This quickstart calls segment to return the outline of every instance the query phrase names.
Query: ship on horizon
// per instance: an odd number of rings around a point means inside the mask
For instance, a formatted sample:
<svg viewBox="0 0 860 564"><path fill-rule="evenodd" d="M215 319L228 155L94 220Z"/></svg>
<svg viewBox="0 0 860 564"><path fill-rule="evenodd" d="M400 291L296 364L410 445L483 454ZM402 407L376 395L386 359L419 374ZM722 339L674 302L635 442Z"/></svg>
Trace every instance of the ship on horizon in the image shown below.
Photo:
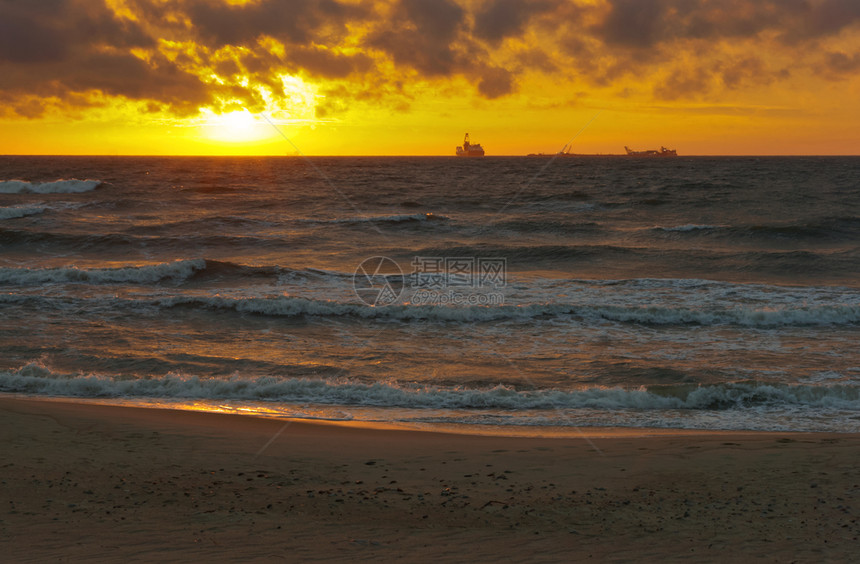
<svg viewBox="0 0 860 564"><path fill-rule="evenodd" d="M533 157L542 156L585 157L622 157L626 156L639 157L677 157L677 151L673 149L669 149L661 146L660 150L655 150L635 151L626 146L624 147L626 154L599 153L595 154L579 153L571 153L570 150L573 144L563 146L561 151L553 154L541 153L529 153L527 156Z"/></svg>
<svg viewBox="0 0 860 564"><path fill-rule="evenodd" d="M624 146L627 156L646 157L677 157L677 152L673 149L668 149L661 146L659 151L655 150L635 151L631 150L628 146Z"/></svg>
<svg viewBox="0 0 860 564"><path fill-rule="evenodd" d="M467 157L483 157L485 153L484 150L480 144L471 144L469 138L469 134L468 131L465 135L464 141L462 146L457 146L456 151L456 156Z"/></svg>

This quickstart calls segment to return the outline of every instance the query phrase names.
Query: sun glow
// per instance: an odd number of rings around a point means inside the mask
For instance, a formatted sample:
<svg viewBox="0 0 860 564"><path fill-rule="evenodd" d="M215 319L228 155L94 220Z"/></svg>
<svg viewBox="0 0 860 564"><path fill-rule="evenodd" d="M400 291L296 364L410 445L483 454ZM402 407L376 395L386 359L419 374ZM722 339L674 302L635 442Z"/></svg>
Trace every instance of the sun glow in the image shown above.
<svg viewBox="0 0 860 564"><path fill-rule="evenodd" d="M203 117L201 129L201 134L208 139L221 142L234 143L245 143L261 141L276 136L277 132L269 122L262 116L253 114L248 110L244 108L241 110L237 110L222 114L216 114L208 109L201 110Z"/></svg>
<svg viewBox="0 0 860 564"><path fill-rule="evenodd" d="M662 1L645 12L646 22L614 0L521 3L512 17L503 1L455 0L438 3L439 11L419 3L331 0L332 11L309 2L289 4L258 0L185 1L177 0L104 0L100 2L66 2L70 16L44 18L39 2L0 2L0 22L12 16L25 28L52 30L53 41L24 40L0 56L0 84L0 154L211 154L450 155L466 130L484 144L488 156L554 153L600 110L600 117L575 140L574 152L621 153L625 144L640 148L673 147L681 154L857 154L860 114L856 96L860 83L860 12L834 10L830 0L788 3L775 12L768 2L733 0L734 11L723 11L704 1L682 12ZM289 25L273 25L289 17ZM86 34L72 31L86 25Z"/></svg>
<svg viewBox="0 0 860 564"><path fill-rule="evenodd" d="M269 142L282 137L295 134L298 128L305 125L313 125L316 121L315 112L318 95L314 86L305 82L299 77L284 74L277 76L281 84L276 93L272 91L271 85L252 83L247 76L232 76L233 85L254 90L262 103L263 111L254 113L246 107L219 112L216 107L209 106L199 107L199 117L195 119L200 138L222 145L249 145ZM239 98L226 100L220 99L216 106L237 108L242 102ZM210 78L219 84L226 84L226 80L214 74Z"/></svg>

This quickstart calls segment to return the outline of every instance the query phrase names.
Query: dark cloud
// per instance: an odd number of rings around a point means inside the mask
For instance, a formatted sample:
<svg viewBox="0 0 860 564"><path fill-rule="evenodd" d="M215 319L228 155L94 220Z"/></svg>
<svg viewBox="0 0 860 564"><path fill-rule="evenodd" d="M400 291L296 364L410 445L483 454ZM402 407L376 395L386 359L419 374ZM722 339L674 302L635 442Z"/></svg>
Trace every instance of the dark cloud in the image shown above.
<svg viewBox="0 0 860 564"><path fill-rule="evenodd" d="M497 98L511 93L514 89L514 78L512 73L505 69L501 68L489 68L484 71L478 83L478 91L485 97L489 99Z"/></svg>
<svg viewBox="0 0 860 564"><path fill-rule="evenodd" d="M676 100L686 98L695 98L710 90L713 76L712 70L700 67L692 69L679 69L673 72L661 83L654 88L654 93L657 98L665 100Z"/></svg>
<svg viewBox="0 0 860 564"><path fill-rule="evenodd" d="M627 47L640 48L651 48L662 39L666 32L666 18L667 0L610 0L611 8L607 17L596 29L600 37L605 43Z"/></svg>
<svg viewBox="0 0 860 564"><path fill-rule="evenodd" d="M675 69L653 89L655 97L664 100L672 100L698 98L721 86L734 90L753 85L767 84L779 78L787 78L786 70L771 71L760 58L752 56L722 61L716 61L708 65L682 66Z"/></svg>
<svg viewBox="0 0 860 564"><path fill-rule="evenodd" d="M518 63L523 69L534 70L545 73L557 73L559 69L558 65L554 62L552 58L540 49L529 49L529 50L516 53L516 59Z"/></svg>
<svg viewBox="0 0 860 564"><path fill-rule="evenodd" d="M25 11L26 4L4 0L0 5L0 62L27 63L34 63L59 60L65 56L64 43L64 37L68 32L30 12ZM59 2L53 1L49 9L56 9Z"/></svg>
<svg viewBox="0 0 860 564"><path fill-rule="evenodd" d="M29 118L39 117L48 105L34 102L30 96L35 95L78 104L80 93L95 91L137 99L157 98L179 112L189 112L188 107L208 98L205 85L197 78L181 71L172 63L162 57L148 63L130 54L130 48L152 48L156 43L137 23L116 18L103 2L86 2L82 0L35 0L28 2L0 0L0 87L8 97L28 101L13 104L16 114Z"/></svg>
<svg viewBox="0 0 860 564"><path fill-rule="evenodd" d="M860 52L851 55L841 52L830 52L825 54L824 64L820 71L823 74L837 78L843 78L849 75L860 73Z"/></svg>
<svg viewBox="0 0 860 564"><path fill-rule="evenodd" d="M856 0L821 0L810 4L799 25L786 32L786 36L793 38L816 38L839 33L845 28L860 22L860 3Z"/></svg>
<svg viewBox="0 0 860 564"><path fill-rule="evenodd" d="M4 113L36 118L53 104L79 107L107 102L112 95L138 101L149 110L191 114L201 106L228 108L237 103L257 112L265 106L255 85L268 87L275 97L285 95L278 73L297 74L306 79L324 78L353 87L338 90L339 101L322 102L320 112L333 115L357 99L405 109L409 103L410 81L457 77L473 83L474 93L490 100L511 94L527 72L604 88L623 78L663 79L652 93L662 99L695 98L715 89L737 89L787 77L788 70L767 67L773 60L753 50L744 58L726 45L772 46L775 40L784 53L797 55L796 69L804 72L813 65L822 78L836 80L860 72L860 55L843 53L826 41L860 29L860 0L608 0L597 4L576 0L258 0L240 5L221 0L124 0L134 18L119 17L101 0L0 0L0 96ZM538 37L540 44L517 41ZM708 61L699 65L688 64L689 60ZM393 63L394 75L386 74Z"/></svg>
<svg viewBox="0 0 860 564"><path fill-rule="evenodd" d="M753 38L767 31L774 31L786 42L834 34L860 20L860 2L853 0L608 0L609 11L601 23L592 28L596 36L608 45L639 49L653 49L677 39L703 40Z"/></svg>
<svg viewBox="0 0 860 564"><path fill-rule="evenodd" d="M27 99L15 103L13 109L15 114L19 115L19 116L32 119L43 115L46 110L46 104L44 101L35 99Z"/></svg>
<svg viewBox="0 0 860 564"><path fill-rule="evenodd" d="M720 69L723 83L730 89L737 89L751 83L765 83L770 82L773 78L774 74L768 71L764 63L759 58L750 56L736 61L731 62Z"/></svg>
<svg viewBox="0 0 860 564"><path fill-rule="evenodd" d="M81 66L62 78L62 83L71 91L99 90L106 94L140 100L157 100L184 114L193 113L200 104L209 101L211 89L196 77L180 70L173 63L162 57L150 62L146 62L132 55L126 54L110 54L94 53L81 60Z"/></svg>
<svg viewBox="0 0 860 564"><path fill-rule="evenodd" d="M157 100L176 113L187 115L197 111L198 106L210 102L214 93L211 86L205 84L195 76L180 70L168 60L161 58L152 62L146 62L129 54L92 53L73 60L69 63L62 62L39 65L38 72L27 72L20 68L11 69L9 73L0 76L0 89L9 95L25 99L32 95L66 101L72 105L81 105L79 101L97 92L112 96L121 96L136 100ZM25 117L39 117L30 104L26 112L15 111Z"/></svg>
<svg viewBox="0 0 860 564"><path fill-rule="evenodd" d="M463 53L462 48L454 43L464 25L465 13L461 7L451 0L401 0L395 10L394 19L385 29L372 34L368 40L369 46L383 51L391 57L396 64L409 66L428 76L445 76L453 74L469 64L468 53Z"/></svg>
<svg viewBox="0 0 860 564"><path fill-rule="evenodd" d="M754 84L763 84L787 78L789 69L770 69L755 54L739 60L723 49L723 45L746 41L763 41L765 45L774 38L783 44L779 49L796 50L798 64L809 64L803 60L821 38L832 37L860 21L860 1L849 0L608 0L607 10L601 21L588 30L603 46L598 48L586 39L562 38L559 42L574 59L574 66L587 75L593 84L605 85L625 75L643 77L669 66L674 70L652 91L660 99L673 99L699 96L715 88L739 89ZM710 62L711 67L676 66L682 59L680 53L684 58Z"/></svg>
<svg viewBox="0 0 860 564"><path fill-rule="evenodd" d="M466 11L452 0L400 0L395 7L392 28L374 33L368 38L368 45L385 53L398 65L409 67L428 78L462 75L476 83L476 90L481 96L492 99L512 93L516 85L513 69L506 69L489 63L489 54L469 32ZM483 21L495 24L496 4L487 5L491 18ZM509 33L515 30L517 23L507 22L493 32L506 28Z"/></svg>
<svg viewBox="0 0 860 564"><path fill-rule="evenodd" d="M465 11L456 3L451 0L401 0L400 6L407 20L411 21L417 32L425 38L434 37L443 42L449 42L454 39L464 19Z"/></svg>
<svg viewBox="0 0 860 564"><path fill-rule="evenodd" d="M144 24L117 17L101 0L0 0L0 89L8 97L22 100L33 94L64 100L83 93L101 92L106 95L146 101L183 115L193 113L203 104L218 108L219 99L239 98L249 108L262 108L263 101L256 89L206 83L197 75L202 64L226 79L250 70L255 83L267 84L276 94L280 86L271 79L275 70L286 69L327 77L339 77L369 69L372 61L366 54L343 55L312 45L346 34L345 22L368 13L368 9L327 0L267 0L238 7L218 1L180 0L161 2L150 0L132 0L127 4ZM249 47L250 53L240 61L214 57L204 47L191 55L178 48L169 59L156 49L159 37L180 41L202 41L215 49L229 45ZM289 47L289 60L280 59L260 48L256 41L265 34L279 39ZM38 117L47 106L29 101L11 105L21 117ZM133 47L144 48L150 54L145 60L130 53Z"/></svg>
<svg viewBox="0 0 860 564"><path fill-rule="evenodd" d="M265 35L290 43L322 42L333 36L343 36L346 32L345 24L350 21L358 21L369 14L369 9L358 5L346 4L331 0L267 0L241 5L234 5L208 0L195 0L181 3L200 39L208 44L218 47L226 45L246 45L254 43L259 37Z"/></svg>
<svg viewBox="0 0 860 564"><path fill-rule="evenodd" d="M0 0L0 63L41 63L67 60L74 55L74 51L102 44L121 49L152 46L153 42L134 22L118 21L102 2L84 3L72 0L34 0L28 1Z"/></svg>
<svg viewBox="0 0 860 564"><path fill-rule="evenodd" d="M363 72L369 70L373 63L371 58L365 54L349 55L341 55L328 50L316 48L295 49L291 54L290 59L293 63L317 76L332 78L342 78L356 72Z"/></svg>
<svg viewBox="0 0 860 564"><path fill-rule="evenodd" d="M497 43L507 37L515 37L521 35L533 17L553 10L558 7L558 2L546 0L490 0L475 14L474 35L478 38Z"/></svg>
<svg viewBox="0 0 860 564"><path fill-rule="evenodd" d="M378 106L386 107L393 112L404 112L409 109L412 98L402 91L402 85L396 82L388 85L376 83L355 84L351 83L348 87L342 84L322 90L320 99L315 107L315 117L324 119L335 116L349 110L352 102L371 102Z"/></svg>

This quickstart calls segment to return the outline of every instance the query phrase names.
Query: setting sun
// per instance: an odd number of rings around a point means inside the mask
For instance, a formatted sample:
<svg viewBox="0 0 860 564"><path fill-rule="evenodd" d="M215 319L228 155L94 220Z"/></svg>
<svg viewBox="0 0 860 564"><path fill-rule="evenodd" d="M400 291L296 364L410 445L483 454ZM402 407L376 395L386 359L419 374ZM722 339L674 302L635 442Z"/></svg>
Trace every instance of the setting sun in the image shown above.
<svg viewBox="0 0 860 564"><path fill-rule="evenodd" d="M856 154L860 149L860 108L855 101L860 84L860 10L841 0L814 0L784 4L740 0L691 3L594 0L532 2L509 0L437 0L333 1L328 9L314 3L162 0L62 1L56 13L46 15L37 4L10 3L6 20L27 31L22 42L0 49L0 108L0 152L14 154L282 154L294 151L262 116L269 116L304 154L367 155L450 155L465 131L472 131L490 156L556 151L598 111L601 115L576 141L574 150L587 153L618 153L623 148L669 145L682 154Z"/></svg>
<svg viewBox="0 0 860 564"><path fill-rule="evenodd" d="M0 0L0 520L0 545L9 562L88 561L554 562L601 561L857 561L860 465L860 0Z"/></svg>
<svg viewBox="0 0 860 564"><path fill-rule="evenodd" d="M217 115L207 109L202 110L203 116L203 121L201 134L206 138L217 141L231 143L244 143L263 140L278 135L271 125L260 116L252 114L245 108L223 114Z"/></svg>

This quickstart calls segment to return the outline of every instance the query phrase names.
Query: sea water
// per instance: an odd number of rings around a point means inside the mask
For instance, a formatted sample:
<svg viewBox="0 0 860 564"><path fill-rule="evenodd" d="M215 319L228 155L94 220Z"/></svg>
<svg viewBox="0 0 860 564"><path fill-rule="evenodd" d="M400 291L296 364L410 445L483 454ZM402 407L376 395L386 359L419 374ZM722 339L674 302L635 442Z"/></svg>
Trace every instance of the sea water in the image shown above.
<svg viewBox="0 0 860 564"><path fill-rule="evenodd" d="M600 157L372 158L0 157L0 392L291 417L484 430L571 431L593 426L860 432L860 158L662 158Z"/></svg>

